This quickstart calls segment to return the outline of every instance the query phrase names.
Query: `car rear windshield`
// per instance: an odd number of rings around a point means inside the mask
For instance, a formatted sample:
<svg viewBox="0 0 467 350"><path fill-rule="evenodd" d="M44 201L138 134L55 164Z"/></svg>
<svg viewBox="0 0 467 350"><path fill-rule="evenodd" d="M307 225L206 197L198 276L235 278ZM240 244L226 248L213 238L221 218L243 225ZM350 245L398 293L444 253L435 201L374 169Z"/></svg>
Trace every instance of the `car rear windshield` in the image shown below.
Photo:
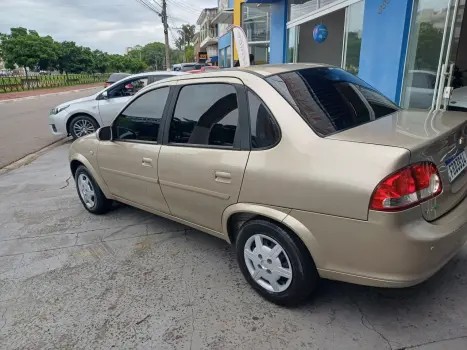
<svg viewBox="0 0 467 350"><path fill-rule="evenodd" d="M348 129L355 127L393 113L400 108L362 80L339 68L331 67L317 67L297 70L271 76L266 79L295 109L317 134L323 137Z"/></svg>

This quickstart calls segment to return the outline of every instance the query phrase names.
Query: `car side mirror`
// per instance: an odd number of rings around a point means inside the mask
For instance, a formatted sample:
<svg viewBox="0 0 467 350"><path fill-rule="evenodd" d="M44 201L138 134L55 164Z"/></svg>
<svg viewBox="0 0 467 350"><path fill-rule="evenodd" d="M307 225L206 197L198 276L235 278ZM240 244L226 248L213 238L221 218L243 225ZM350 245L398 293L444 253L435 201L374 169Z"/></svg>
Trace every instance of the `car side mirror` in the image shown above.
<svg viewBox="0 0 467 350"><path fill-rule="evenodd" d="M107 126L99 128L96 134L99 141L111 141L112 139L112 130L111 126Z"/></svg>
<svg viewBox="0 0 467 350"><path fill-rule="evenodd" d="M102 91L101 98L102 99L108 99L108 93L109 92L105 91L103 93Z"/></svg>

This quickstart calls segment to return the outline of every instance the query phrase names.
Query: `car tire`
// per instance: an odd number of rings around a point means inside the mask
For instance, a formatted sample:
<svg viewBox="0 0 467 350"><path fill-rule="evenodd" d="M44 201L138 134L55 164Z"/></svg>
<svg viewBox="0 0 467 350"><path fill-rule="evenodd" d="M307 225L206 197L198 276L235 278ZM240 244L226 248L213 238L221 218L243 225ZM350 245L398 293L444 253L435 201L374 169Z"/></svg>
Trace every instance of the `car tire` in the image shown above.
<svg viewBox="0 0 467 350"><path fill-rule="evenodd" d="M266 299L276 304L290 306L302 303L309 297L317 286L320 279L315 264L306 247L300 239L282 227L270 221L259 219L251 219L243 224L238 233L236 241L236 250L237 260L244 277L256 291ZM261 245L260 249L256 250L259 243Z"/></svg>
<svg viewBox="0 0 467 350"><path fill-rule="evenodd" d="M96 214L103 214L110 210L113 202L112 200L107 199L94 179L88 170L85 166L79 166L75 174L75 180L77 192L80 199L85 209L91 213Z"/></svg>
<svg viewBox="0 0 467 350"><path fill-rule="evenodd" d="M74 140L75 139L92 133L96 131L99 127L98 123L91 117L86 115L78 115L73 118L70 123L69 127L69 131Z"/></svg>

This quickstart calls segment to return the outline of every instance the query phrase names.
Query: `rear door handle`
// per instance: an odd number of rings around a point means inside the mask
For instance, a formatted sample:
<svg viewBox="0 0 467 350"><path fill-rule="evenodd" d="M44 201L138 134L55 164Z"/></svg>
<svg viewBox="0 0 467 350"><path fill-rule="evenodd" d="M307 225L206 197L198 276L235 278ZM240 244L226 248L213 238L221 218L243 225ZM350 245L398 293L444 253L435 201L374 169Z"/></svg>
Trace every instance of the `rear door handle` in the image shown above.
<svg viewBox="0 0 467 350"><path fill-rule="evenodd" d="M152 159L144 157L142 159L142 166L152 167Z"/></svg>
<svg viewBox="0 0 467 350"><path fill-rule="evenodd" d="M231 179L232 179L231 173L220 171L216 171L215 174L215 181L223 183L231 183Z"/></svg>

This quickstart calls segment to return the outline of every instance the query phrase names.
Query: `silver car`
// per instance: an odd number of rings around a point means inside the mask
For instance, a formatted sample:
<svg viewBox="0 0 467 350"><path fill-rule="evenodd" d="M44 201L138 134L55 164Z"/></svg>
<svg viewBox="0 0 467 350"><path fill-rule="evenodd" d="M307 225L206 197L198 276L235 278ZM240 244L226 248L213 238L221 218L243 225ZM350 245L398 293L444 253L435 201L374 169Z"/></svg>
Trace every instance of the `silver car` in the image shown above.
<svg viewBox="0 0 467 350"><path fill-rule="evenodd" d="M132 75L117 82L97 93L90 96L74 100L61 104L51 110L49 116L49 123L51 131L55 135L70 135L75 139L94 132L100 127L109 126L118 113L133 95L144 87L150 84L172 76L187 74L182 72L168 71L163 72L149 72Z"/></svg>

